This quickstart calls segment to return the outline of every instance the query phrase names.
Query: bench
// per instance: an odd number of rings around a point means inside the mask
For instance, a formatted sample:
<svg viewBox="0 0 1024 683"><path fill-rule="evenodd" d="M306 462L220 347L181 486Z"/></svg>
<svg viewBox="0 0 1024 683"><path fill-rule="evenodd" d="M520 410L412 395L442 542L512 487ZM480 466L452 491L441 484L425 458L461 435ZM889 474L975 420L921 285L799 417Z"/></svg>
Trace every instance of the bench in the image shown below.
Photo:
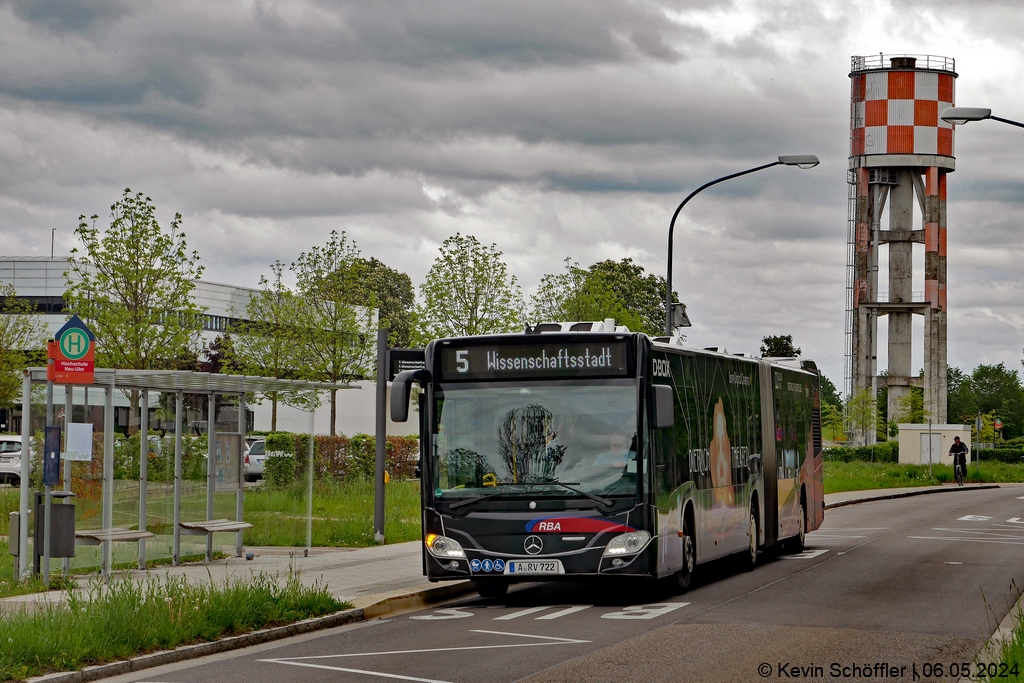
<svg viewBox="0 0 1024 683"><path fill-rule="evenodd" d="M154 533L143 530L135 530L123 528L113 528L106 530L80 530L75 533L75 545L95 546L107 541L114 542L136 542L143 539L154 537Z"/></svg>
<svg viewBox="0 0 1024 683"><path fill-rule="evenodd" d="M241 521L233 521L225 518L192 522L179 522L180 531L182 535L206 536L211 539L213 533L238 532L248 528L252 528L252 524ZM207 548L207 562L212 561L212 545L208 543ZM242 555L241 543L239 542L238 555Z"/></svg>

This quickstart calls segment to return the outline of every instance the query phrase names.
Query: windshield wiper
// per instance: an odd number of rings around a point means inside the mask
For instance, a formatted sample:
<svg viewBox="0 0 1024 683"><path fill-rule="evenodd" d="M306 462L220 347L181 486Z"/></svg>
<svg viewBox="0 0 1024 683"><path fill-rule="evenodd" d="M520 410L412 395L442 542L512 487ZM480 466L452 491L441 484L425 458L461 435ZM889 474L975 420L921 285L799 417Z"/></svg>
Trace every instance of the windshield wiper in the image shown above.
<svg viewBox="0 0 1024 683"><path fill-rule="evenodd" d="M546 484L550 484L562 487L579 494L587 498L595 501L607 506L613 505L613 500L602 498L599 496L592 494L581 489L575 488L573 485L555 481L551 482L545 482ZM574 482L573 484L578 484Z"/></svg>
<svg viewBox="0 0 1024 683"><path fill-rule="evenodd" d="M515 486L532 487L540 485L552 485L559 486L581 495L589 499L607 506L613 505L613 501L590 493L581 489L575 488L576 482L569 483L565 483L554 481L548 481L544 482L532 482L522 483L500 482L496 486ZM454 509L502 494L504 491L494 491L489 493L462 500L449 504L449 509Z"/></svg>
<svg viewBox="0 0 1024 683"><path fill-rule="evenodd" d="M501 491L494 491L485 494L453 502L449 504L449 509L453 510L463 506L496 496L505 492Z"/></svg>

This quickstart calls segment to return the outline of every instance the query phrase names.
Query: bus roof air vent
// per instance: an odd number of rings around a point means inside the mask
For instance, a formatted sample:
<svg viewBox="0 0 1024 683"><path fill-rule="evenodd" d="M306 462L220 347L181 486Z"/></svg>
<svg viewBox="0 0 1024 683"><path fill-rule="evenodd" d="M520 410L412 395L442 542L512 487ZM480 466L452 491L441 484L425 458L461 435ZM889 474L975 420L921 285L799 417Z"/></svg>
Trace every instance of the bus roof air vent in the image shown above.
<svg viewBox="0 0 1024 683"><path fill-rule="evenodd" d="M709 346L704 348L704 350L723 354L728 354L727 348L718 346Z"/></svg>

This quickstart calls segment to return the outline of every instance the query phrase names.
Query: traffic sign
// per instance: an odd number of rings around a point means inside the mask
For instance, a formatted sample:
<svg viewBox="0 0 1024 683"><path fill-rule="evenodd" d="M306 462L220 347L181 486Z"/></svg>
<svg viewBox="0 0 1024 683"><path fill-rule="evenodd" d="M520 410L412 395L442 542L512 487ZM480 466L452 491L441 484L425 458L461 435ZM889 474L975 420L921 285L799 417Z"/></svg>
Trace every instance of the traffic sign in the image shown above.
<svg viewBox="0 0 1024 683"><path fill-rule="evenodd" d="M47 379L57 383L92 384L94 380L95 356L95 337L92 332L77 315L73 315L69 321L57 332L53 341L47 343L48 359L54 361L47 366Z"/></svg>
<svg viewBox="0 0 1024 683"><path fill-rule="evenodd" d="M999 418L996 418L996 419L993 424L993 428L997 431L1001 431L1003 427L1003 424Z"/></svg>

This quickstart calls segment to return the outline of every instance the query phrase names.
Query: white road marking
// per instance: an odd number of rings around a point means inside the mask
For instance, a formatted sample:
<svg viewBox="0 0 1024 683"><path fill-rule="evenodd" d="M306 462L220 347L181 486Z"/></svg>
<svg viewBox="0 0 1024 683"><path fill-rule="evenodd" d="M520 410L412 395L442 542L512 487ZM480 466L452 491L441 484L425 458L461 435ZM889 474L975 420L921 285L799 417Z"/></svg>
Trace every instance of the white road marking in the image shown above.
<svg viewBox="0 0 1024 683"><path fill-rule="evenodd" d="M330 666L311 663L286 660L258 660L265 662L290 665L317 669L360 674L384 678L418 682L419 683L450 683L450 682L437 679L430 679L378 672L347 668Z"/></svg>
<svg viewBox="0 0 1024 683"><path fill-rule="evenodd" d="M516 612L495 618L494 620L510 620L536 613L549 609L550 606L541 606L539 607L529 608Z"/></svg>
<svg viewBox="0 0 1024 683"><path fill-rule="evenodd" d="M433 614L427 615L413 616L409 619L418 620L445 620L472 617L473 613L463 611L459 608L448 608L444 609L435 610Z"/></svg>
<svg viewBox="0 0 1024 683"><path fill-rule="evenodd" d="M413 654L475 650L500 649L555 645L589 643L593 641L586 640L527 634L512 633L484 630L472 630L468 632L536 639L546 642L517 643L497 645L468 646L389 651L380 651L324 655L295 657L259 660L264 662L279 663L287 663L296 661L388 655Z"/></svg>
<svg viewBox="0 0 1024 683"><path fill-rule="evenodd" d="M892 529L889 527L879 527L857 528L834 528L829 527L807 533L808 535L823 532L853 531L863 531L886 530Z"/></svg>
<svg viewBox="0 0 1024 683"><path fill-rule="evenodd" d="M950 561L946 561L945 564L950 565L961 565L964 563L960 562Z"/></svg>
<svg viewBox="0 0 1024 683"><path fill-rule="evenodd" d="M583 611L593 606L591 605L580 605L576 606L571 606L556 612L535 618L537 620L552 620L575 613Z"/></svg>
<svg viewBox="0 0 1024 683"><path fill-rule="evenodd" d="M1016 498L1019 500L1024 500L1024 496L1023 496Z"/></svg>
<svg viewBox="0 0 1024 683"><path fill-rule="evenodd" d="M687 602L681 603L656 603L626 607L622 611L609 613L602 615L602 618L609 619L620 619L624 620L643 619L647 620L666 615L675 610L691 604Z"/></svg>
<svg viewBox="0 0 1024 683"><path fill-rule="evenodd" d="M975 529L953 528L932 528L932 530L942 532L966 534L971 534L981 536L985 536L1008 539L1015 539L1024 538L1023 535L1011 533L1017 529L1009 528L1001 529Z"/></svg>
<svg viewBox="0 0 1024 683"><path fill-rule="evenodd" d="M915 536L908 536L909 539L938 540L991 543L1004 544L1024 545L1024 540L1017 541L1013 541L986 539L977 539L958 537L937 537Z"/></svg>
<svg viewBox="0 0 1024 683"><path fill-rule="evenodd" d="M778 559L793 560L813 559L828 552L828 549L815 549L813 550L806 550L800 553L791 555L783 555Z"/></svg>
<svg viewBox="0 0 1024 683"><path fill-rule="evenodd" d="M838 536L818 535L814 535L813 538L814 541L825 540L836 540L855 539L866 538L866 536L860 535L844 535Z"/></svg>
<svg viewBox="0 0 1024 683"><path fill-rule="evenodd" d="M972 515L966 515L957 519L957 521L987 521L992 519L992 516Z"/></svg>
<svg viewBox="0 0 1024 683"><path fill-rule="evenodd" d="M551 644L570 643L588 643L592 641L585 640L547 636L542 635L526 634L513 633L474 629L469 632L519 637L538 639L549 641L558 641Z"/></svg>
<svg viewBox="0 0 1024 683"><path fill-rule="evenodd" d="M1016 524L1020 524L1024 525L1024 521L1023 521L1018 517L1013 517L1009 519L1008 518L1007 523Z"/></svg>

